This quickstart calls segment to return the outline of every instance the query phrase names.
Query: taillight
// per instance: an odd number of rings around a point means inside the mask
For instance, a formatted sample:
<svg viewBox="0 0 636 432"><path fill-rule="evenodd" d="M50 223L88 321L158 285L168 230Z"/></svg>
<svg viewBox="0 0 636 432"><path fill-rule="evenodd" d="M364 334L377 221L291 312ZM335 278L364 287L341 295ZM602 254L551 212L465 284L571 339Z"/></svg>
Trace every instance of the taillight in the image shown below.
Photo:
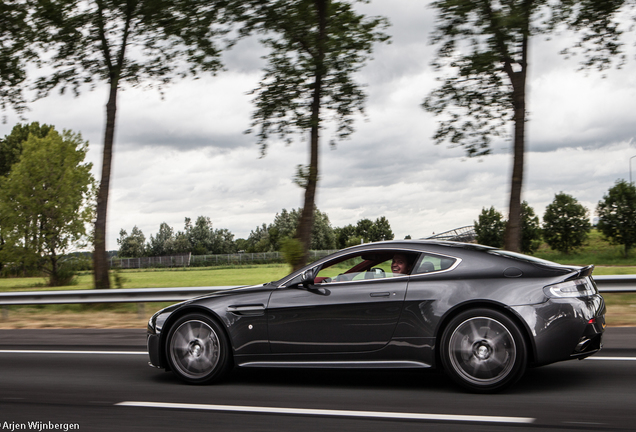
<svg viewBox="0 0 636 432"><path fill-rule="evenodd" d="M544 287L544 292L548 297L555 298L566 298L587 297L598 293L597 289L593 281L589 277L585 277Z"/></svg>

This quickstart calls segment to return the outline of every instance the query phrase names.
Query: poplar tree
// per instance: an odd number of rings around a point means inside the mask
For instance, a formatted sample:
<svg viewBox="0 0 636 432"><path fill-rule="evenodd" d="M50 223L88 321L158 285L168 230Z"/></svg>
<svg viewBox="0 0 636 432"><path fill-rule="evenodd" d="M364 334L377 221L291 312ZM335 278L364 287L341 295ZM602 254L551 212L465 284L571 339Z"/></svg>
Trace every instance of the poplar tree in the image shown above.
<svg viewBox="0 0 636 432"><path fill-rule="evenodd" d="M565 28L580 32L580 40L570 49L583 51L583 66L605 68L620 54L620 29L614 18L625 0L507 0L439 0L431 3L437 14L437 21L431 41L439 46L436 60L432 63L436 70L447 74L425 100L422 107L436 115L445 115L434 135L436 143L449 142L452 147L463 146L468 157L490 154L492 139L509 135L507 128L512 122L513 162L509 206L509 215L504 237L504 248L520 252L522 235L521 198L524 171L527 80L529 71L529 47L532 38L539 35L547 36Z"/></svg>
<svg viewBox="0 0 636 432"><path fill-rule="evenodd" d="M378 17L367 17L357 12L354 7L355 0L246 0L246 29L264 34L263 44L269 49L264 75L257 88L252 92L256 108L252 116L252 128L258 127L257 137L261 152L264 156L272 134L291 144L291 136L296 133L309 139L309 166L299 166L297 180L304 189L303 209L296 232L296 239L300 242L303 252L293 264L295 270L306 264L310 247L317 187L319 176L319 148L321 131L330 123L335 124L335 134L330 141L332 145L353 133L353 115L363 112L366 96L360 85L355 81L354 76L370 57L374 43L385 41L389 38L383 31L389 25L385 19Z"/></svg>
<svg viewBox="0 0 636 432"><path fill-rule="evenodd" d="M173 80L202 72L216 72L221 66L219 48L215 40L227 31L221 26L225 21L223 14L225 2L218 0L33 0L38 37L50 56L49 66L53 69L53 73L37 80L38 97L44 97L57 86L62 94L69 88L77 95L82 86L95 87L98 82L105 82L108 88L101 177L97 199L95 230L95 248L93 257L95 288L109 288L108 264L105 245L107 213L116 119L118 91L126 85L134 86L141 85L162 87Z"/></svg>

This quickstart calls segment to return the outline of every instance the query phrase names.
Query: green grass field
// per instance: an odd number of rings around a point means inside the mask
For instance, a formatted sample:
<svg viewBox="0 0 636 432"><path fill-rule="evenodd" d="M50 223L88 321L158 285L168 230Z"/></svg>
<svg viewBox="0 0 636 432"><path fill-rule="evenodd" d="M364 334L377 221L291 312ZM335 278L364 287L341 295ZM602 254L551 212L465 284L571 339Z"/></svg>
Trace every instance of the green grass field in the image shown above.
<svg viewBox="0 0 636 432"><path fill-rule="evenodd" d="M284 264L267 264L265 265L223 267L164 269L125 270L118 272L122 288L151 288L208 286L251 285L280 279L291 271L289 266ZM0 278L0 291L43 290L93 289L92 273L78 275L76 284L64 287L49 288L45 287L46 279L42 278ZM111 279L114 288L116 286L114 273Z"/></svg>
<svg viewBox="0 0 636 432"><path fill-rule="evenodd" d="M563 264L580 265L585 265L594 264L598 266L633 266L634 270L627 274L636 273L636 249L631 249L627 257L624 257L624 247L620 245L612 245L604 239L601 233L594 229L591 232L585 245L569 254L564 254L558 251L552 250L547 244L543 244L533 256ZM614 273L617 274L626 274L624 273Z"/></svg>

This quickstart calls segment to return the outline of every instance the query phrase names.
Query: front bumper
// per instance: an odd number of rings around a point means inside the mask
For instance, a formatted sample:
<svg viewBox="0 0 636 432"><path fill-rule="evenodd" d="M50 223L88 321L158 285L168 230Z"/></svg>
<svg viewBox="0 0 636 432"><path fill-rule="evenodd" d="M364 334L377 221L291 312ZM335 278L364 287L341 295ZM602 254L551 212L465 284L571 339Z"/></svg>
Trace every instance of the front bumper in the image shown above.
<svg viewBox="0 0 636 432"><path fill-rule="evenodd" d="M159 335L155 334L147 334L147 346L150 362L149 360L149 365L153 367L160 368L165 368L161 363L160 346Z"/></svg>

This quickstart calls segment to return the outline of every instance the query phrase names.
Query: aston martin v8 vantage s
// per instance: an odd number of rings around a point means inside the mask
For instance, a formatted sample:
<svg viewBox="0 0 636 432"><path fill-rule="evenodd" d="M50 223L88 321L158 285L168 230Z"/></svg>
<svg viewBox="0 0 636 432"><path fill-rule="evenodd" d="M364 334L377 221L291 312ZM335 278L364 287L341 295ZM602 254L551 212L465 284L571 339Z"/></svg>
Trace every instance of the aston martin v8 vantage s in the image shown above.
<svg viewBox="0 0 636 432"><path fill-rule="evenodd" d="M419 240L407 240L365 244L345 249L317 261L277 281L220 291L170 306L156 313L149 321L147 341L151 365L170 370L187 383L206 383L218 380L232 367L367 368L442 368L456 383L473 392L495 392L517 381L528 367L570 359L582 359L600 350L605 324L605 305L592 277L593 266L584 267L568 266L498 249L472 244Z"/></svg>

